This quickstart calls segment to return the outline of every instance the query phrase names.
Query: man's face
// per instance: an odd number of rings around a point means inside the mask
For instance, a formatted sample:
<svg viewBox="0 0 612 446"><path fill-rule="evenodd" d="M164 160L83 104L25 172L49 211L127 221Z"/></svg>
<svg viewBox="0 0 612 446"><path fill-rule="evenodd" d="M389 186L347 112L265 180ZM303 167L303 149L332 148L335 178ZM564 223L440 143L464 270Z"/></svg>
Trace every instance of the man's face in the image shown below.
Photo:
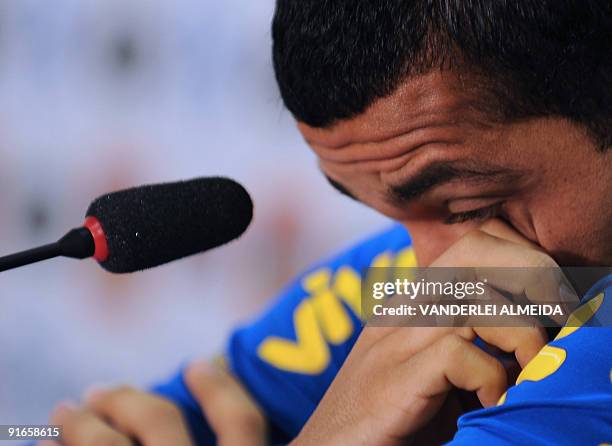
<svg viewBox="0 0 612 446"><path fill-rule="evenodd" d="M314 128L298 122L301 133L318 156L321 169L326 176L361 202L404 224L412 236L419 263L424 266L429 264L465 233L489 218L501 217L525 237L539 245L562 265L612 265L612 207L609 202L612 191L612 151L598 152L584 129L561 118L536 118L510 124L489 122L461 90L461 82L450 74L437 71L409 79L390 96L379 100L357 117L341 121L327 129Z"/></svg>

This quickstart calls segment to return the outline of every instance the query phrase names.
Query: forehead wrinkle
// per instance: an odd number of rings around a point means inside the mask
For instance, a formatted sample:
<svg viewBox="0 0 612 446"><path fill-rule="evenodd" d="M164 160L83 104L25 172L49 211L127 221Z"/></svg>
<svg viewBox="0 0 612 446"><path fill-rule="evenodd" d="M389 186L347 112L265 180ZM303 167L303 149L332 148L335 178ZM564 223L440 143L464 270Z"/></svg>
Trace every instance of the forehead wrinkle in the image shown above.
<svg viewBox="0 0 612 446"><path fill-rule="evenodd" d="M369 142L352 144L341 149L331 149L311 142L310 145L319 157L335 163L348 164L353 164L365 162L385 162L405 155L429 144L456 144L465 140L467 135L466 128L456 123L443 122L419 127L380 142Z"/></svg>
<svg viewBox="0 0 612 446"><path fill-rule="evenodd" d="M332 150L341 150L349 148L354 145L386 143L396 138L413 132L431 127L446 125L458 122L454 115L459 116L461 107L443 111L404 113L400 123L395 123L390 119L385 123L389 124L385 128L381 125L378 132L366 130L359 128L352 132L336 127L328 129L314 129L299 123L300 128L304 129L305 141L309 144ZM350 125L349 120L346 125Z"/></svg>
<svg viewBox="0 0 612 446"><path fill-rule="evenodd" d="M397 90L389 96L377 100L362 113L352 118L341 120L326 128L315 128L299 122L298 126L307 143L330 149L340 149L355 144L371 142L382 142L404 133L437 123L450 123L471 120L476 125L482 118L481 114L477 113L463 89L458 88L456 76L443 72L432 72L424 75L412 77L401 83Z"/></svg>
<svg viewBox="0 0 612 446"><path fill-rule="evenodd" d="M465 142L462 138L457 138L456 140L444 139L428 139L421 143L415 144L408 149L401 146L402 151L392 156L388 156L378 158L364 159L354 159L347 161L340 161L322 157L318 159L325 161L327 164L332 165L339 169L345 169L349 172L376 172L382 176L403 169L412 159L421 155L426 147L435 147L436 154L440 150L445 150L452 146L458 146Z"/></svg>

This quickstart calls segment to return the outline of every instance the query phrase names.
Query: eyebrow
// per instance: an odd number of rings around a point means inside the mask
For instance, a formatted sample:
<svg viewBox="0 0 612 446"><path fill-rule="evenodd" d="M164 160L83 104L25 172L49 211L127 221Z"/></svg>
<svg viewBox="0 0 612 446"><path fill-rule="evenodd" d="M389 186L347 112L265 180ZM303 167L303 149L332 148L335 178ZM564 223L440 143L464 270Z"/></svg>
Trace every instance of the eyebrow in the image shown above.
<svg viewBox="0 0 612 446"><path fill-rule="evenodd" d="M411 178L407 179L401 184L390 187L389 192L392 201L404 204L420 197L432 190L443 185L458 181L469 181L474 183L511 182L517 180L524 175L524 171L512 169L505 167L484 163L480 163L472 161L460 162L441 162L429 165Z"/></svg>

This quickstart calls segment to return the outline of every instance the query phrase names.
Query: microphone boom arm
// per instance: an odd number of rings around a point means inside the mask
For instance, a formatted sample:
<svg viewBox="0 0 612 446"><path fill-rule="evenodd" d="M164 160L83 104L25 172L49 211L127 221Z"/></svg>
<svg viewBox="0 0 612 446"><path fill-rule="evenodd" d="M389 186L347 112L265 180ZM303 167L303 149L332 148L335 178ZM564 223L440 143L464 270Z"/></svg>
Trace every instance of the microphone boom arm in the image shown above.
<svg viewBox="0 0 612 446"><path fill-rule="evenodd" d="M71 230L57 242L9 255L0 258L0 272L9 270L34 263L60 256L81 259L93 256L95 249L95 245L93 237L90 231L86 227L82 227Z"/></svg>

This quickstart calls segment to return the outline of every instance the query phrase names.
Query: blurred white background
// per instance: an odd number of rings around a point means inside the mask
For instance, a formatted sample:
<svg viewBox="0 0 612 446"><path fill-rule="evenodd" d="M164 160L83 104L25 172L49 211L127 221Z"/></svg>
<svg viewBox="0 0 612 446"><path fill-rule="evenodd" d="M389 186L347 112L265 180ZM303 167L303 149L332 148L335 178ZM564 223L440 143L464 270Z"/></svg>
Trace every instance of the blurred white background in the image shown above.
<svg viewBox="0 0 612 446"><path fill-rule="evenodd" d="M282 103L275 84L270 55L270 25L274 1L150 0L1 0L0 5L0 255L55 240L69 228L79 225L90 200L104 192L142 183L220 174L237 178L252 192L256 206L255 222L242 239L216 251L144 273L120 277L107 274L91 261L55 260L0 275L0 424L45 422L53 405L63 399L76 399L90 385L122 382L143 386L168 378L187 358L210 355L221 349L231 327L256 315L290 277L314 261L385 225L383 218L332 191L318 171L315 160L302 141Z"/></svg>

